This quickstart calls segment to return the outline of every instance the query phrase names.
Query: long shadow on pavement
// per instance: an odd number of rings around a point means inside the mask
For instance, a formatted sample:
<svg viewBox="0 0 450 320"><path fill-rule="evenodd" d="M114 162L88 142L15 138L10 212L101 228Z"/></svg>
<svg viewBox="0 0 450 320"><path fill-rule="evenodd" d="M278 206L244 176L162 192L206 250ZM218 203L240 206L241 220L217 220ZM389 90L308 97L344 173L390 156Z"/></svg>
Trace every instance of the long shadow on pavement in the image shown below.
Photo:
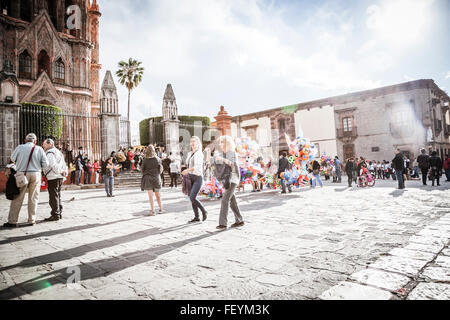
<svg viewBox="0 0 450 320"><path fill-rule="evenodd" d="M211 232L198 236L164 245L156 246L145 250L132 252L124 254L114 257L100 260L87 264L80 264L76 266L71 266L71 270L80 269L81 281L106 276L131 267L157 259L159 256L180 248L188 244L222 233L223 231ZM48 288L56 284L67 284L67 279L73 275L68 272L68 268L63 268L32 279L4 289L0 291L0 299L13 299L18 298L27 293L30 294L43 289Z"/></svg>
<svg viewBox="0 0 450 320"><path fill-rule="evenodd" d="M184 224L164 229L156 228L148 229L125 235L99 241L65 250L62 250L39 256L28 258L14 265L7 266L0 268L0 272L9 270L18 267L22 267L24 266L29 267L36 266L68 260L74 257L82 256L89 252L109 248L121 244L145 238L152 235L156 235L171 232L185 228L192 225Z"/></svg>
<svg viewBox="0 0 450 320"><path fill-rule="evenodd" d="M13 237L0 241L0 245L7 244L14 242L28 240L41 237L46 237L61 234L77 231L100 227L106 226L118 223L130 221L139 219L141 218L132 218L128 219L124 219L101 224L95 224L83 225L72 227L47 231L29 235Z"/></svg>

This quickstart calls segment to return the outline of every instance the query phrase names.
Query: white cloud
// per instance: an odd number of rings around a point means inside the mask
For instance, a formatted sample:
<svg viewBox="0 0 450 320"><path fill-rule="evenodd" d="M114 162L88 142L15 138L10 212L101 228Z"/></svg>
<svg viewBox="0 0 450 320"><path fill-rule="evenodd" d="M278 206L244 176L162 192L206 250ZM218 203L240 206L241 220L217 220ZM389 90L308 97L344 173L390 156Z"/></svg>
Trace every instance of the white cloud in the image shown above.
<svg viewBox="0 0 450 320"><path fill-rule="evenodd" d="M172 83L181 114L202 114L212 116L216 114L220 105L225 105L230 114L235 115L259 110L264 107L285 105L310 99L357 90L377 87L382 83L373 76L373 71L387 68L395 63L395 57L383 51L371 49L378 43L365 45L353 42L356 27L352 15L348 12L334 10L326 4L319 8L304 21L292 23L286 20L284 10L262 0L229 1L221 0L214 1L192 0L187 3L173 0L151 1L142 9L132 9L131 2L102 0L100 4L102 13L100 35L102 41L100 45L103 73L108 69L115 71L118 61L131 56L143 62L145 74L142 84L132 92L132 114L133 132L137 131L137 122L151 115L160 114L163 94L167 83ZM121 113L126 116L127 91L116 82L119 89ZM379 16L375 15L372 28L379 28Z"/></svg>
<svg viewBox="0 0 450 320"><path fill-rule="evenodd" d="M448 71L445 77L445 79L450 79L450 71Z"/></svg>

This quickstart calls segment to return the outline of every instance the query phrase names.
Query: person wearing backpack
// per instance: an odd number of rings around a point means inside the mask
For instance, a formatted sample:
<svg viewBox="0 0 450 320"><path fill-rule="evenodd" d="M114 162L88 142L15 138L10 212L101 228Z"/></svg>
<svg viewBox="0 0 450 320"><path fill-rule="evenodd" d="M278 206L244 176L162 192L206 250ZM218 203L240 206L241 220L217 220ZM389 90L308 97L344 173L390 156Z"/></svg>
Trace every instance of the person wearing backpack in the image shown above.
<svg viewBox="0 0 450 320"><path fill-rule="evenodd" d="M222 184L224 188L223 196L221 202L221 206L219 220L219 224L215 229L224 230L227 228L227 219L229 208L233 211L235 218L235 223L231 225L232 228L236 227L240 227L244 225L244 222L237 203L235 195L235 191L240 181L240 169L237 161L238 158L234 141L231 136L221 136L219 141L221 152L213 158L213 165L216 177Z"/></svg>
<svg viewBox="0 0 450 320"><path fill-rule="evenodd" d="M427 177L430 166L430 159L428 155L426 154L426 150L424 149L421 150L421 155L418 156L417 161L422 174L422 179L423 185L427 185Z"/></svg>
<svg viewBox="0 0 450 320"><path fill-rule="evenodd" d="M31 226L36 224L36 212L40 193L41 179L41 171L48 166L48 160L43 149L37 145L36 147L37 138L35 134L31 133L26 136L25 140L25 144L19 145L13 152L11 156L11 161L15 163L17 172L15 175L16 183L20 190L20 194L15 197L11 202L9 211L8 222L2 226L6 228L16 228L18 225L18 219L25 195L28 191L28 224Z"/></svg>
<svg viewBox="0 0 450 320"><path fill-rule="evenodd" d="M48 160L48 167L44 169L44 177L46 177L48 181L49 204L51 208L51 216L44 220L48 222L55 221L62 219L62 212L63 208L61 200L61 188L63 183L66 179L68 169L66 164L64 158L63 154L55 147L55 142L51 139L47 139L43 144L44 149Z"/></svg>
<svg viewBox="0 0 450 320"><path fill-rule="evenodd" d="M277 174L279 179L281 179L281 182L282 190L281 194L286 194L286 184L284 180L281 176L281 174L290 169L291 167L287 158L287 153L285 152L283 152L281 157L279 160L279 162ZM289 193L293 192L292 191L291 185L289 184L287 185Z"/></svg>

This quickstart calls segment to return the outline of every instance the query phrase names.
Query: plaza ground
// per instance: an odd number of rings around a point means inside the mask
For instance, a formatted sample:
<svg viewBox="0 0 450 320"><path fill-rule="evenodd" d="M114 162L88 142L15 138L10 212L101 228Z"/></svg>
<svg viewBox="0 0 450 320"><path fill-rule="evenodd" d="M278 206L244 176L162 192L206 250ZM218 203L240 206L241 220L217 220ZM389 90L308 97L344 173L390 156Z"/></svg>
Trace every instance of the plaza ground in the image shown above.
<svg viewBox="0 0 450 320"><path fill-rule="evenodd" d="M323 189L296 189L292 194L280 195L278 191L266 190L260 193L242 193L238 195L238 202L246 223L244 227L216 232L221 201L202 200L210 214L206 223L186 224L193 216L189 200L178 190L166 188L161 191L166 213L150 217L147 194L137 189L116 189L114 198L107 198L103 189L63 191L64 213L61 221L14 229L0 229L0 299L371 299L450 299L450 183L443 182L441 187L422 187L420 181L407 181L407 190L396 190L396 181L378 181L374 188L347 188L345 177L342 184L327 183ZM41 193L38 209L38 222L49 216L48 194ZM0 223L6 222L10 202L0 195ZM27 222L26 204L22 209L19 222ZM73 279L79 270L80 280L73 285ZM229 225L235 221L230 211Z"/></svg>

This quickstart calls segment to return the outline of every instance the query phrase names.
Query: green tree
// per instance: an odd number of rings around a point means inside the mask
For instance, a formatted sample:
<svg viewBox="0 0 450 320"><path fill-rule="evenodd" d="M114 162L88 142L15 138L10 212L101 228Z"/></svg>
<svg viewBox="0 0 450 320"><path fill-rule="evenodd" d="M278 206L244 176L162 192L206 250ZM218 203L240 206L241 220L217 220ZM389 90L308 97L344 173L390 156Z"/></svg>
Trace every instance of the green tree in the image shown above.
<svg viewBox="0 0 450 320"><path fill-rule="evenodd" d="M130 118L130 103L131 91L137 87L141 83L144 72L144 68L140 65L143 64L135 59L129 58L128 62L124 61L120 61L118 64L119 68L116 73L116 74L119 79L120 84L125 85L128 90L128 111L127 115L128 125L128 133L127 131L128 139L128 143L131 143Z"/></svg>

